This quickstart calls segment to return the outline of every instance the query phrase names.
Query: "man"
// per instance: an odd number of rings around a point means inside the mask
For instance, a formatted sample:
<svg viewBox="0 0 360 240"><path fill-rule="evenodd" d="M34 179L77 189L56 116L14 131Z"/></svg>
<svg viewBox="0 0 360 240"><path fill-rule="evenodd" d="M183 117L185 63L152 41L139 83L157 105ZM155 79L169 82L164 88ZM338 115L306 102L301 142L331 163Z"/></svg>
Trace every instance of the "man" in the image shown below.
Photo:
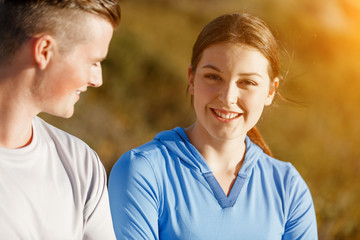
<svg viewBox="0 0 360 240"><path fill-rule="evenodd" d="M48 124L36 116L41 112L67 118L73 115L75 103L79 100L80 94L90 87L98 87L102 84L101 67L100 63L105 58L114 29L120 21L120 10L117 0L29 0L25 1L15 0L0 0L0 239L115 239L108 202L105 171L96 153L80 140Z"/></svg>

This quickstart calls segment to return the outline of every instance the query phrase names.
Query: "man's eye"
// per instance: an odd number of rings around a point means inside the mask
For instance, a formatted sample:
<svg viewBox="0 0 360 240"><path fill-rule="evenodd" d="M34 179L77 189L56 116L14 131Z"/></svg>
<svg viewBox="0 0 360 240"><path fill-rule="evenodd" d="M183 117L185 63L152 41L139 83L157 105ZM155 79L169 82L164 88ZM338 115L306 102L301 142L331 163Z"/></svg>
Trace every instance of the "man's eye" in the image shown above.
<svg viewBox="0 0 360 240"><path fill-rule="evenodd" d="M98 62L94 63L93 62L92 67L99 67L100 65L100 63Z"/></svg>

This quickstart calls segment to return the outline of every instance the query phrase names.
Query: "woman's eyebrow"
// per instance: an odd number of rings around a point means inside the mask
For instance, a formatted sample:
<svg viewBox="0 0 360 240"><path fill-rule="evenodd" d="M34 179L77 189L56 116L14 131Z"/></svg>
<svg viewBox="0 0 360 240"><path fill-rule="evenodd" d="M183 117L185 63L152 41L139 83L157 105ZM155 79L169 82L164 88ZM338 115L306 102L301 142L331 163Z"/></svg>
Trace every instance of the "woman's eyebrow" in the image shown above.
<svg viewBox="0 0 360 240"><path fill-rule="evenodd" d="M209 68L222 73L224 72L222 71L218 68L217 67L210 64L208 64L202 67L204 69L205 68Z"/></svg>
<svg viewBox="0 0 360 240"><path fill-rule="evenodd" d="M247 72L243 73L239 73L238 76L244 77L249 76L257 76L261 78L262 78L264 77L259 74L260 73L253 72ZM207 68L212 69L221 73L222 73L224 72L217 67L213 65L209 64L206 65L202 66L202 69L206 69Z"/></svg>
<svg viewBox="0 0 360 240"><path fill-rule="evenodd" d="M240 73L237 75L242 77L247 76L257 76L261 78L263 78L263 76L258 73L254 72L250 72L248 73Z"/></svg>

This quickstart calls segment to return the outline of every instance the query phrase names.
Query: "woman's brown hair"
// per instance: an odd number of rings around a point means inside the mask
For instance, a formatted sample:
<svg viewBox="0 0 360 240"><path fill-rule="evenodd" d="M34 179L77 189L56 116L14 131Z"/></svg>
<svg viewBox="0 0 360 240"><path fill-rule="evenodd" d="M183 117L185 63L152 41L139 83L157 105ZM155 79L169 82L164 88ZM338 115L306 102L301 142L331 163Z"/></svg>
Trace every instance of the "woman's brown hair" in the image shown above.
<svg viewBox="0 0 360 240"><path fill-rule="evenodd" d="M193 47L191 62L191 70L193 75L201 58L203 51L211 45L222 43L243 44L257 49L269 61L268 72L271 81L273 81L279 77L279 71L280 73L278 47L277 42L267 24L259 18L250 14L244 13L234 13L223 15L215 19L206 25L200 33ZM270 149L262 138L256 127L254 127L247 133L251 140L263 149L264 152L271 156L272 155Z"/></svg>

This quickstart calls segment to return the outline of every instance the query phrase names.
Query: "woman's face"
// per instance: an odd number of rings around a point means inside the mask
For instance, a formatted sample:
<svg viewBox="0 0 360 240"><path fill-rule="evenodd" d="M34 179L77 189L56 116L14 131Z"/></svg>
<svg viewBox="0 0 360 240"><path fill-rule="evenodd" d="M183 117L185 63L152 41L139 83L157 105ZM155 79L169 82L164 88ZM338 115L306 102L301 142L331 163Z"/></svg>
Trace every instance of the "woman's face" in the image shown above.
<svg viewBox="0 0 360 240"><path fill-rule="evenodd" d="M194 73L189 70L189 92L193 95L194 101L194 106L197 117L196 128L201 131L203 136L215 138L221 140L230 140L240 138L245 138L246 133L256 124L262 113L264 106L270 105L273 99L278 83L278 78L271 82L268 73L268 61L257 49L244 45L236 44L222 43L213 45L204 50Z"/></svg>

